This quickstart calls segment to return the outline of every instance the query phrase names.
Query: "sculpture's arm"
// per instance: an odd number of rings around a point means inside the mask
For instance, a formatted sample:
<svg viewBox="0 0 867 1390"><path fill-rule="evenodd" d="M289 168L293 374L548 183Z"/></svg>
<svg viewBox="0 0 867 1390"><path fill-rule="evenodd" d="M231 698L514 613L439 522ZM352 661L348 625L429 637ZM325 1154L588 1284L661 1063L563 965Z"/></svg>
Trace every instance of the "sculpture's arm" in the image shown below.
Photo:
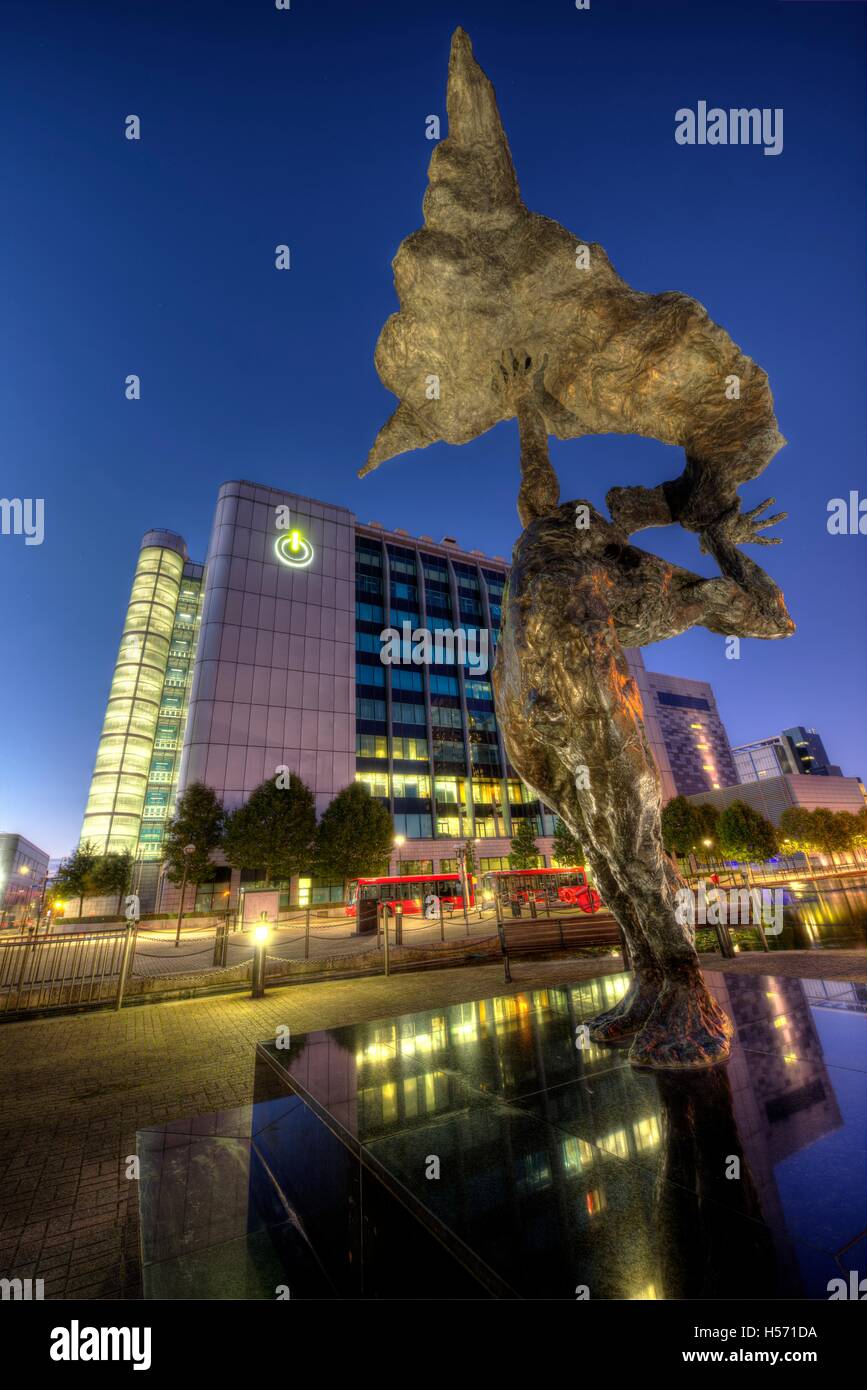
<svg viewBox="0 0 867 1390"><path fill-rule="evenodd" d="M702 549L714 556L720 568L723 579L702 581L700 587L708 609L703 625L724 635L752 636L772 639L790 636L796 627L787 611L783 594L767 573L738 548L738 544L751 543L768 545L779 544L779 538L763 538L756 533L786 518L785 512L762 520L761 515L774 500L768 499L759 506L744 514L734 512L702 533Z"/></svg>

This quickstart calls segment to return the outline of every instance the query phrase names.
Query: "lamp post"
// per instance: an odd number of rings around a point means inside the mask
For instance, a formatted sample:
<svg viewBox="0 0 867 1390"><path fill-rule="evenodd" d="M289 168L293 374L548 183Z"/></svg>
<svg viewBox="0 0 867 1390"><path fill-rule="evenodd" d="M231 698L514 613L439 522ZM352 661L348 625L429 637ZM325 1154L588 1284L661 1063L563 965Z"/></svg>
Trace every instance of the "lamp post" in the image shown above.
<svg viewBox="0 0 867 1390"><path fill-rule="evenodd" d="M175 947L179 946L181 930L185 891L187 882L190 856L195 853L196 847L193 843L183 847L184 862L184 866L177 922L176 938L174 943Z"/></svg>
<svg viewBox="0 0 867 1390"><path fill-rule="evenodd" d="M397 876L400 876L401 862L401 850L406 841L406 837L402 835L395 835L393 842L396 852Z"/></svg>
<svg viewBox="0 0 867 1390"><path fill-rule="evenodd" d="M271 928L264 911L260 922L255 926L253 934L254 940L254 952L252 974L252 983L251 998L260 998L264 996L265 988L265 972L266 946L271 934Z"/></svg>

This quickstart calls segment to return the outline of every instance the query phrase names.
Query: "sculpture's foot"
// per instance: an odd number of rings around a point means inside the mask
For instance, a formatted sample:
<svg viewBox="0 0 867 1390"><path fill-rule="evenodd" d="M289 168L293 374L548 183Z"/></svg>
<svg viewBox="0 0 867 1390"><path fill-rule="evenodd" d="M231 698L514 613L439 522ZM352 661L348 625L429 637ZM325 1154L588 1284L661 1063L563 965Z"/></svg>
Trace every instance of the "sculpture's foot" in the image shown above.
<svg viewBox="0 0 867 1390"><path fill-rule="evenodd" d="M635 1039L629 1053L629 1060L633 1066L663 1069L697 1069L713 1066L729 1058L734 1025L711 996L698 970L690 970L666 979L651 1015Z"/></svg>
<svg viewBox="0 0 867 1390"><path fill-rule="evenodd" d="M600 1014L589 1023L589 1032L591 1040L598 1043L613 1043L630 1038L640 1030L651 1015L661 989L661 981L658 977L636 976L628 991L616 1005Z"/></svg>

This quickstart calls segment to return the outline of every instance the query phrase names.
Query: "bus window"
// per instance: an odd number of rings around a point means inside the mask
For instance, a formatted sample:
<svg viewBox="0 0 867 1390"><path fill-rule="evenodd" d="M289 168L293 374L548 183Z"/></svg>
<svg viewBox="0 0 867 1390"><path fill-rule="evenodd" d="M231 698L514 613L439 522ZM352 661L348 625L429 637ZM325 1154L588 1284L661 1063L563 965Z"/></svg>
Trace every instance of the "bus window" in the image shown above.
<svg viewBox="0 0 867 1390"><path fill-rule="evenodd" d="M367 884L363 886L362 893L363 899L369 901L380 899L380 885L374 884Z"/></svg>

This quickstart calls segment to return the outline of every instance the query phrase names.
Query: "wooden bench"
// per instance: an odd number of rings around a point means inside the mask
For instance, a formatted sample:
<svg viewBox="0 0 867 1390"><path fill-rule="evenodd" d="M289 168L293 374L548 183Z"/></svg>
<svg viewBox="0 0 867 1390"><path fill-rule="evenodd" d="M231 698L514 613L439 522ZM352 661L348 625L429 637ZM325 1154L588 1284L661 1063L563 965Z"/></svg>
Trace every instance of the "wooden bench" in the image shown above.
<svg viewBox="0 0 867 1390"><path fill-rule="evenodd" d="M617 947L623 955L625 968L629 969L628 951L619 926L611 916L578 919L552 920L538 919L534 922L501 924L498 928L506 982L511 982L510 958L522 959L538 956L555 956L589 947Z"/></svg>

